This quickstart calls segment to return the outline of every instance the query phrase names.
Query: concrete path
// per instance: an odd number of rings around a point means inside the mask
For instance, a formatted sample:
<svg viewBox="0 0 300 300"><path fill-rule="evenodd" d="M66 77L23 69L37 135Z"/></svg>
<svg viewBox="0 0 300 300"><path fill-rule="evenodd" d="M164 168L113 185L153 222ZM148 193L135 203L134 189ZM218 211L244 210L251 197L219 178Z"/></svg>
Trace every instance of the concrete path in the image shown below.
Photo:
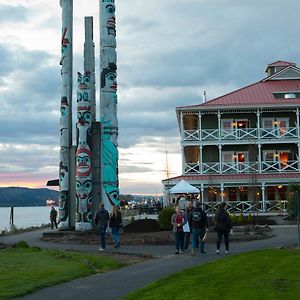
<svg viewBox="0 0 300 300"><path fill-rule="evenodd" d="M119 249L108 249L109 252L116 252L153 255L158 258L106 273L95 275L42 289L34 293L17 299L59 300L76 299L92 300L97 299L110 300L119 299L134 290L142 287L156 280L187 268L191 267L224 257L222 250L220 255L215 255L215 243L207 243L207 254L203 254L192 257L188 251L182 255L177 255L173 254L174 246L123 246ZM232 243L230 247L232 255L253 250L278 247L295 247L297 244L297 230L296 226L272 226L275 237L265 240L246 242ZM39 231L31 232L10 236L0 238L0 242L16 242L20 240L25 240L32 246L38 246L44 248L66 249L71 250L94 252L98 252L98 247L94 245L60 244L45 242L39 240L43 231Z"/></svg>

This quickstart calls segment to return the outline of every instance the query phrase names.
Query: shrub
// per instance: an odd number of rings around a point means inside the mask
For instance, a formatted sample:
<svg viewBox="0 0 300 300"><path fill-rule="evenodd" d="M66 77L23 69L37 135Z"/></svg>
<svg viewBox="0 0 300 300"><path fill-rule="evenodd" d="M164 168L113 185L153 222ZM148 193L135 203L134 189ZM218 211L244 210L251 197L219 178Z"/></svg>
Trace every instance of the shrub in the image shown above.
<svg viewBox="0 0 300 300"><path fill-rule="evenodd" d="M244 222L245 221L243 213L241 212L238 218L239 223L242 225Z"/></svg>
<svg viewBox="0 0 300 300"><path fill-rule="evenodd" d="M160 228L160 229L165 230L170 230L172 229L171 220L172 215L175 213L175 209L172 207L167 207L160 211L160 212L158 215L158 221Z"/></svg>
<svg viewBox="0 0 300 300"><path fill-rule="evenodd" d="M249 224L253 224L253 216L254 215L250 214L248 216L248 222Z"/></svg>
<svg viewBox="0 0 300 300"><path fill-rule="evenodd" d="M234 213L230 215L231 221L233 225L236 225L237 224L239 219L238 220L238 216Z"/></svg>
<svg viewBox="0 0 300 300"><path fill-rule="evenodd" d="M27 242L25 241L18 241L20 242L16 243L16 248L23 248L21 249L29 248L29 246Z"/></svg>
<svg viewBox="0 0 300 300"><path fill-rule="evenodd" d="M288 188L286 196L286 198L288 201L288 209L287 209L289 216L291 219L295 219L297 215L297 206L295 193L297 190L298 194L298 199L297 199L299 202L300 194L300 185L290 185Z"/></svg>

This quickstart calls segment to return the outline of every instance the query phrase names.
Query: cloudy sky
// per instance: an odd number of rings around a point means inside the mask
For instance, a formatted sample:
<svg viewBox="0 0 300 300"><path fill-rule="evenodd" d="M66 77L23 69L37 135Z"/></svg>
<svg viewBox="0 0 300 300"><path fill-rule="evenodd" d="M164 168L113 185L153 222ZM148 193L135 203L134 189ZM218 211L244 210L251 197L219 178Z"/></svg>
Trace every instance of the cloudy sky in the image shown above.
<svg viewBox="0 0 300 300"><path fill-rule="evenodd" d="M204 89L210 99L257 81L265 76L264 69L267 64L279 60L286 60L300 64L300 31L299 18L300 0L188 0L154 0L150 1L132 0L116 0L118 69L118 83L119 151L120 193L158 194L162 192L161 180L166 178L167 165L171 176L181 175L180 139L174 107L201 103ZM0 0L0 99L1 103L0 152L0 186L45 187L47 180L58 178L59 144L60 70L61 9L58 0ZM74 0L74 73L83 69L82 58L84 34L83 30L84 16L94 16L94 37L97 57L99 52L98 15L98 0ZM99 62L97 58L97 80L99 80Z"/></svg>

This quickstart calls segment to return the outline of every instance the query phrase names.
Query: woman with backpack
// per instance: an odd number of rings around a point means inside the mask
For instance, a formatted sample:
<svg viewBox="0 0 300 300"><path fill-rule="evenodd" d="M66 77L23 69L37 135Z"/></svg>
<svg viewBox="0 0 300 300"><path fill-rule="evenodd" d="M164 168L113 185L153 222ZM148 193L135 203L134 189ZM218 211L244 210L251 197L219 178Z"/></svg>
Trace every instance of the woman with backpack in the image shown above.
<svg viewBox="0 0 300 300"><path fill-rule="evenodd" d="M215 229L217 233L217 248L216 253L219 254L220 252L220 247L222 239L224 235L225 250L226 255L229 251L229 235L231 231L232 233L232 224L229 213L227 211L227 206L226 202L222 202L219 206L218 210L216 214L215 219L216 224Z"/></svg>

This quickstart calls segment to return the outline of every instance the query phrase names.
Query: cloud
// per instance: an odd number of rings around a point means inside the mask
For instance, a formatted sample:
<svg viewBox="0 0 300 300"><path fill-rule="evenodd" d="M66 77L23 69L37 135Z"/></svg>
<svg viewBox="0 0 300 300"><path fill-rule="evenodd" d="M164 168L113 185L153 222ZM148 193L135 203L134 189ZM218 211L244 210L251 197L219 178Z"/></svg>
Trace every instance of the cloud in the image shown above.
<svg viewBox="0 0 300 300"><path fill-rule="evenodd" d="M26 21L28 17L28 10L26 6L22 5L9 5L4 4L0 5L0 23L17 23Z"/></svg>
<svg viewBox="0 0 300 300"><path fill-rule="evenodd" d="M120 188L122 193L140 193L160 192L162 188L160 181L165 177L166 150L169 156L170 172L181 172L180 137L175 107L201 103L204 89L210 99L257 81L264 77L264 68L268 63L278 60L294 61L299 65L300 31L297 21L300 1L289 0L288 4L280 0L251 1L229 0L180 0L148 1L128 0L117 2L118 99L120 170ZM58 2L43 0L14 1L14 6L7 0L0 7L0 22L3 28L0 34L0 94L1 104L0 117L2 121L0 133L1 144L8 145L0 149L1 156L6 158L1 166L11 180L14 172L19 183L26 172L31 181L43 177L41 172L56 178L59 144L60 68L58 64L60 54L61 12ZM86 6L74 1L74 69L73 91L76 95L76 72L83 69L82 55L83 51L83 15L95 15L94 27L97 85L99 80L98 1L91 0ZM76 117L76 105L74 101L72 114ZM99 117L99 104L96 111Z"/></svg>

